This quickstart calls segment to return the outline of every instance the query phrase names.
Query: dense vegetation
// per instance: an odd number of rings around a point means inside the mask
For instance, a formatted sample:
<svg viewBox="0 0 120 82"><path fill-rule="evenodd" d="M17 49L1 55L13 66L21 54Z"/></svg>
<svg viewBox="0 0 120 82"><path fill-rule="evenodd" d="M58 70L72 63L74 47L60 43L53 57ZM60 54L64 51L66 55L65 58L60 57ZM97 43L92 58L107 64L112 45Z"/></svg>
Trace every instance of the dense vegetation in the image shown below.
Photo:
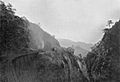
<svg viewBox="0 0 120 82"><path fill-rule="evenodd" d="M11 52L11 51L15 53L24 49L28 48L29 44L29 32L27 28L28 24L27 23L24 19L17 16L16 16L14 11L16 10L12 8L11 4L8 4L7 7L4 3L4 2L1 1L0 4L0 55L5 54L5 52Z"/></svg>
<svg viewBox="0 0 120 82"><path fill-rule="evenodd" d="M104 31L105 33L101 41L96 44L93 48L91 52L89 52L86 58L86 62L88 70L89 76L91 80L91 82L119 82L120 80L120 63L119 65L120 61L119 62L120 58L120 44L119 46L120 42L120 21L119 21L117 22L116 22L114 26L112 28L106 29Z"/></svg>

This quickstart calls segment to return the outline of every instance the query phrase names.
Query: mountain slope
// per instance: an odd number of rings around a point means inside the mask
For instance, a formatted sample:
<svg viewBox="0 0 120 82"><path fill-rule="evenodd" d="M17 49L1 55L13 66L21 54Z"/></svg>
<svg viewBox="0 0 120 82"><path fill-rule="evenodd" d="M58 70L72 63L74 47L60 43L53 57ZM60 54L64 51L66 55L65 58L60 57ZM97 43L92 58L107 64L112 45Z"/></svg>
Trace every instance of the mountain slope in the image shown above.
<svg viewBox="0 0 120 82"><path fill-rule="evenodd" d="M76 42L66 39L58 39L59 43L60 41L61 46L67 47L70 46L74 45L75 46L79 46L84 49L89 50L91 49L92 45L93 44L90 44L82 42Z"/></svg>
<svg viewBox="0 0 120 82"><path fill-rule="evenodd" d="M52 36L40 28L41 27L36 24L32 23L30 23L29 26L29 28L31 36L31 47L34 49L41 49L50 50L52 48L56 47L60 47L59 42Z"/></svg>

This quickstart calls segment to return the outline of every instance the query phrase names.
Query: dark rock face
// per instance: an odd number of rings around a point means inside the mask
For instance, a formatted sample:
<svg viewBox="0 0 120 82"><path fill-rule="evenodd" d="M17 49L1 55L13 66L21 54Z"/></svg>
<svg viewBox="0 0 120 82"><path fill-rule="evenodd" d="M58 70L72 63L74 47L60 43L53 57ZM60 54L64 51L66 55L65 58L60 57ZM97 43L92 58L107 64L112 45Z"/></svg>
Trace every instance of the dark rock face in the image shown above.
<svg viewBox="0 0 120 82"><path fill-rule="evenodd" d="M120 20L118 23L117 21L113 27L109 29L105 29L105 33L101 41L97 44L95 46L91 52L87 55L86 61L89 75L91 79L91 82L120 82Z"/></svg>

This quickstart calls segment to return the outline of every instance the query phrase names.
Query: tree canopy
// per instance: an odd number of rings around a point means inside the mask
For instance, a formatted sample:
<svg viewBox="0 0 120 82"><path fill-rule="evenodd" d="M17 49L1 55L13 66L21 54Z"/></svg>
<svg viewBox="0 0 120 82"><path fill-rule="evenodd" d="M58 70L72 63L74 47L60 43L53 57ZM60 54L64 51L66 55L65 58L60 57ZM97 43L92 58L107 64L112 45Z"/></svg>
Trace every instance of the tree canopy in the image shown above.
<svg viewBox="0 0 120 82"><path fill-rule="evenodd" d="M27 49L29 46L29 35L28 24L24 19L20 17L15 15L15 9L13 9L11 4L6 5L4 2L0 1L0 55L1 55L8 51L8 52L11 51L9 52L13 51L11 52L19 51L25 49Z"/></svg>

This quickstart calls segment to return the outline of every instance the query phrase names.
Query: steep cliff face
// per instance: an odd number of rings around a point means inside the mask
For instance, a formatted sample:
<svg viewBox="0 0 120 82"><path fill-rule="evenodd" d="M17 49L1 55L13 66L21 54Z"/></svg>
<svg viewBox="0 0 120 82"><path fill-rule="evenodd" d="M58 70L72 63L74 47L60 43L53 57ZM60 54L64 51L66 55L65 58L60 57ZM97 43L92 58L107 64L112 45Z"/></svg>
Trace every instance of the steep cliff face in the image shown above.
<svg viewBox="0 0 120 82"><path fill-rule="evenodd" d="M59 42L52 36L40 28L41 27L36 24L32 23L30 23L29 26L30 33L31 35L31 40L30 38L31 42L31 48L36 49L40 49L49 50L55 47L60 47Z"/></svg>
<svg viewBox="0 0 120 82"><path fill-rule="evenodd" d="M90 74L91 81L100 82L98 81L103 82L120 82L120 21L119 21L115 23L116 24L111 27L113 28L108 29L104 29L105 33L102 39L99 43L95 45L93 49L87 56L86 60L89 76Z"/></svg>

